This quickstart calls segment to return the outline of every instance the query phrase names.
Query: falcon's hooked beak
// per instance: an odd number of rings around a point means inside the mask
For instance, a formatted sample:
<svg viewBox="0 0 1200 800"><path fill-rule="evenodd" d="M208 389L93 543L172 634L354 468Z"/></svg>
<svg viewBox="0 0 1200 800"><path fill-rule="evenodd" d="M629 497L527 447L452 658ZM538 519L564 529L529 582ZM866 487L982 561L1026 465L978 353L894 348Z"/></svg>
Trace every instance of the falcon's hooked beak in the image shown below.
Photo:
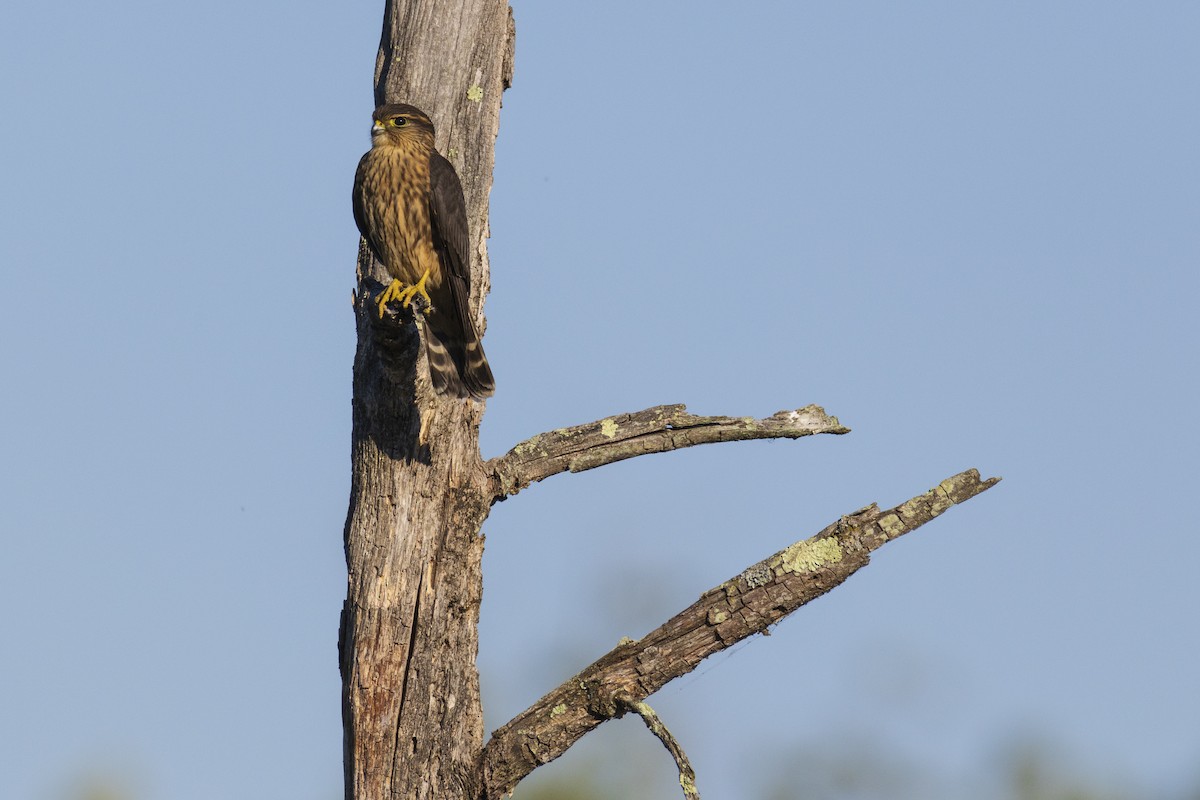
<svg viewBox="0 0 1200 800"><path fill-rule="evenodd" d="M372 138L380 135L384 133L384 126L381 120L374 120L372 125L371 134Z"/></svg>

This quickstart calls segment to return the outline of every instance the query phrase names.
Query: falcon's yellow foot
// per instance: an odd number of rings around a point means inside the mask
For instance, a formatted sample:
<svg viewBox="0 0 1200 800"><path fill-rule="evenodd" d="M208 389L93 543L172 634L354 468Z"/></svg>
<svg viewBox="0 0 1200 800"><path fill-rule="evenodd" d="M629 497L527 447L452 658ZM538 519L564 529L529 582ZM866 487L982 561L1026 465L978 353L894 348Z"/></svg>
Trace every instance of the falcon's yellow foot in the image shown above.
<svg viewBox="0 0 1200 800"><path fill-rule="evenodd" d="M416 296L419 295L426 301L422 309L427 315L432 307L432 300L426 288L426 283L430 276L430 271L426 270L420 280L415 284L404 289L397 294L395 299L401 300L403 306L407 308Z"/></svg>
<svg viewBox="0 0 1200 800"><path fill-rule="evenodd" d="M393 279L389 286L379 295L377 301L379 316L382 320L387 304L396 299L404 292L404 285L398 280Z"/></svg>
<svg viewBox="0 0 1200 800"><path fill-rule="evenodd" d="M421 296L424 301L420 308L427 315L432 308L432 300L426 288L426 284L431 273L427 270L417 284L405 287L403 283L395 278L382 293L377 300L380 318L384 316L385 310L388 303L399 300L405 309L411 305L416 296Z"/></svg>

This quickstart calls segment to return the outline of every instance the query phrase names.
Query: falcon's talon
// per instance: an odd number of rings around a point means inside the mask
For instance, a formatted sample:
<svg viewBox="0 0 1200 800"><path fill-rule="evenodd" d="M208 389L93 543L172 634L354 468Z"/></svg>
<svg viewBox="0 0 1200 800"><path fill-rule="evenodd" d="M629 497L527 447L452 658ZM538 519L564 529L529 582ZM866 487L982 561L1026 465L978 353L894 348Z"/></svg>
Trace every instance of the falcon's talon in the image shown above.
<svg viewBox="0 0 1200 800"><path fill-rule="evenodd" d="M413 307L415 311L427 317L433 312L434 308L431 302L427 302L423 296L419 295L413 299Z"/></svg>
<svg viewBox="0 0 1200 800"><path fill-rule="evenodd" d="M387 305L394 300L399 299L405 290L403 284L398 280L394 279L391 283L380 295L377 301L380 319L384 317Z"/></svg>
<svg viewBox="0 0 1200 800"><path fill-rule="evenodd" d="M405 308L409 307L415 297L419 294L424 300L427 307L432 307L432 300L426 288L426 283L430 276L430 271L427 269L419 281L415 284L404 289L396 294L396 299L400 300Z"/></svg>

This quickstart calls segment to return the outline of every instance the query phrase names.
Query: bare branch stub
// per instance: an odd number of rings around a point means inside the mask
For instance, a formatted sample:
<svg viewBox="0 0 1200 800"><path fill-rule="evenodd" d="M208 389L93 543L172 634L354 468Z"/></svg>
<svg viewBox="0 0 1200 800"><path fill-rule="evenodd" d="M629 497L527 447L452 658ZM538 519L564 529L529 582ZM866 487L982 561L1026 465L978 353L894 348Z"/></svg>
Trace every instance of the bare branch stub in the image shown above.
<svg viewBox="0 0 1200 800"><path fill-rule="evenodd" d="M649 730L659 739L675 761L679 774L679 782L686 800L701 800L695 781L695 773L685 752L658 715L645 701L633 701L625 697L619 697L618 702L627 709L641 717Z"/></svg>
<svg viewBox="0 0 1200 800"><path fill-rule="evenodd" d="M704 593L698 601L640 640L624 642L493 733L483 752L485 797L494 800L505 796L533 769L560 756L585 733L661 688L668 682L695 669L703 659L773 625L803 605L833 589L869 562L871 552L997 484L999 478L982 480L974 468L947 479L934 488L886 511L872 505L843 517L815 535L790 546Z"/></svg>
<svg viewBox="0 0 1200 800"><path fill-rule="evenodd" d="M531 484L564 471L579 472L645 454L665 452L701 444L757 439L784 438L794 439L816 434L845 434L850 430L818 406L810 405L800 409L782 411L763 419L747 417L699 416L688 413L683 404L655 406L639 412L617 415L583 425L546 432L520 443L506 454L484 465L492 477L495 499L499 500L515 494Z"/></svg>

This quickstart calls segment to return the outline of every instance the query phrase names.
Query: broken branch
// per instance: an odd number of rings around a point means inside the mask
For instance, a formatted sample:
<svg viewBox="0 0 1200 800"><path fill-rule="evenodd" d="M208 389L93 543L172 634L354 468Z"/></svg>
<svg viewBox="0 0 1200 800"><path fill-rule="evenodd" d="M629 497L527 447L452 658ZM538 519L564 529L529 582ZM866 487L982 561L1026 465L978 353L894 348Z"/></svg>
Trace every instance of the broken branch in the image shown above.
<svg viewBox="0 0 1200 800"><path fill-rule="evenodd" d="M834 588L867 563L871 552L995 485L1000 478L982 479L974 468L947 479L933 489L889 510L881 510L874 504L839 519L814 536L795 543L702 595L701 599L638 641L624 642L497 730L483 750L485 797L496 800L510 793L519 781L538 766L557 758L587 732L623 712L629 703L641 701L673 679L692 671L703 659L773 625L803 605Z"/></svg>
<svg viewBox="0 0 1200 800"><path fill-rule="evenodd" d="M512 496L531 484L565 471L579 472L648 453L659 453L706 443L775 438L793 439L816 434L845 434L850 430L818 406L812 405L792 411L780 411L768 418L699 416L688 413L683 404L652 407L640 412L618 415L583 425L546 432L518 444L507 453L488 462L485 467L490 474L496 501Z"/></svg>

